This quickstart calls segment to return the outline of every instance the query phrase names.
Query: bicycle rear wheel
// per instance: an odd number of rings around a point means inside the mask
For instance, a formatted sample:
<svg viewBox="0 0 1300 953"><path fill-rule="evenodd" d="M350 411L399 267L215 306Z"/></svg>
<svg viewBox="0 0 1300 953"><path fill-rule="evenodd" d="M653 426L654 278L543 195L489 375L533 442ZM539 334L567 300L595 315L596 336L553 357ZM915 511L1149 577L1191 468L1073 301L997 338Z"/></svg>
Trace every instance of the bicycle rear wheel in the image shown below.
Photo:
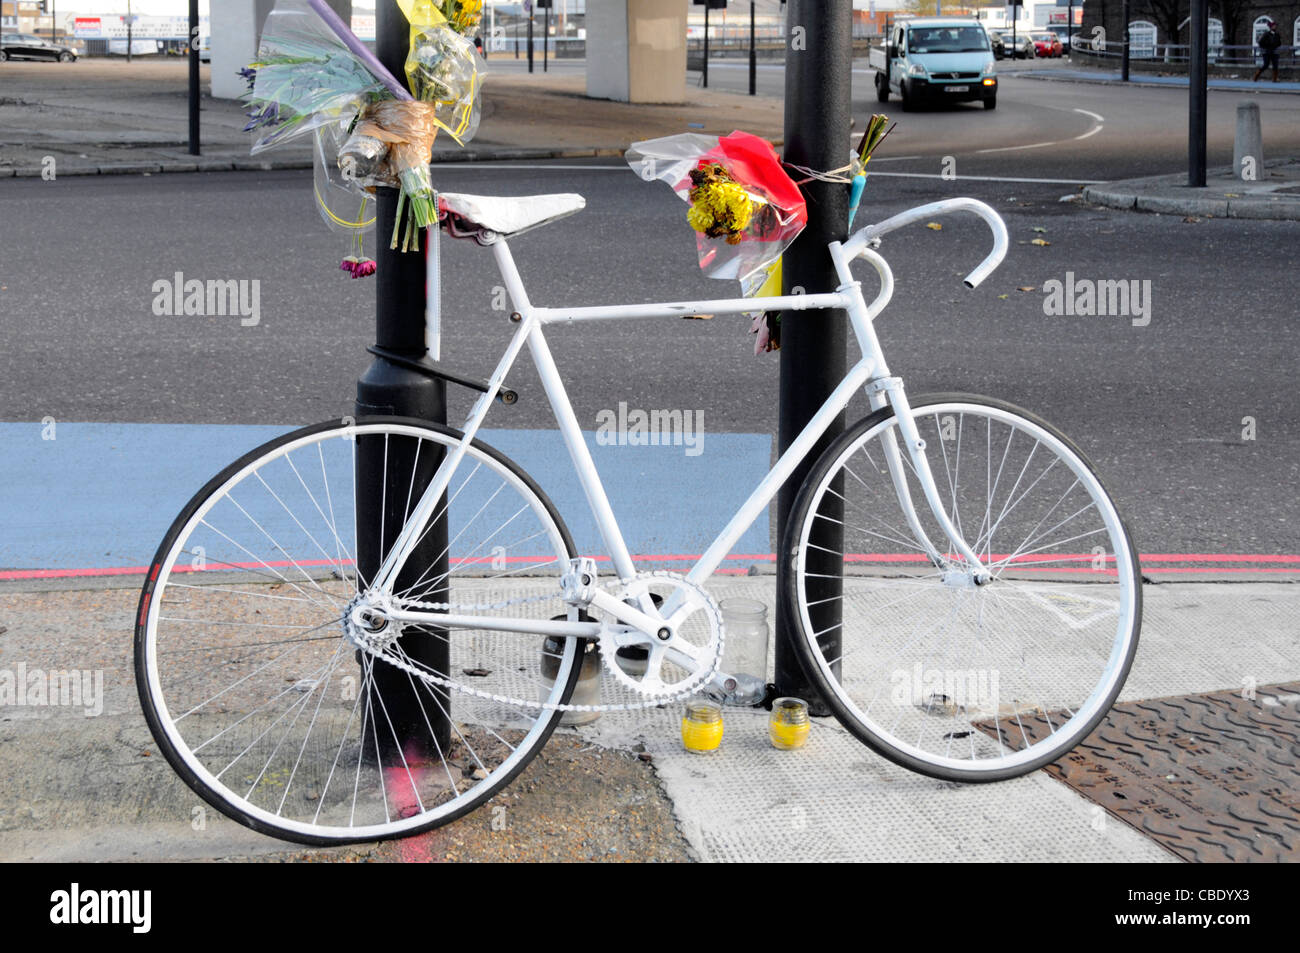
<svg viewBox="0 0 1300 953"><path fill-rule="evenodd" d="M247 827L308 845L344 843L410 835L451 821L485 801L511 780L544 745L562 714L580 672L583 644L580 639L545 640L513 632L409 627L381 653L362 651L343 625L347 608L386 553L442 456L462 440L458 431L416 420L376 417L325 423L280 436L235 462L205 486L177 517L152 562L137 616L136 674L141 703L156 741L172 767L205 800ZM463 613L545 619L567 614L557 584L573 553L572 539L548 498L514 462L474 441L454 474L439 507L447 531L433 530L420 550L430 559L404 569L394 598L455 604ZM447 558L446 572L433 571L438 556ZM414 673L389 661L413 662Z"/></svg>
<svg viewBox="0 0 1300 953"><path fill-rule="evenodd" d="M934 518L905 449L902 468L923 532L943 553L942 565L933 565L905 517L887 467L883 442L893 436L904 446L892 408L885 408L849 427L814 465L798 494L783 547L789 598L801 661L838 720L873 750L919 773L954 781L992 781L1018 776L1055 760L1085 738L1103 718L1123 685L1136 649L1142 612L1138 556L1114 503L1082 453L1048 424L1011 405L981 397L937 396L916 400L912 409L941 498L953 521L993 577L979 585Z"/></svg>

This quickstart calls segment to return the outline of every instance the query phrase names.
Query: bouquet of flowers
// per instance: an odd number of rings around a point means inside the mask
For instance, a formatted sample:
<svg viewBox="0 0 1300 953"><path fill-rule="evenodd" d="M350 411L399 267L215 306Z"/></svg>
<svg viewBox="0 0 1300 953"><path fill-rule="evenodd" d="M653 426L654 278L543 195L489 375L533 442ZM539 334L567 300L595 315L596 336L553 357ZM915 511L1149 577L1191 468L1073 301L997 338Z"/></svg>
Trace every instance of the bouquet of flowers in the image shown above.
<svg viewBox="0 0 1300 953"><path fill-rule="evenodd" d="M664 181L689 205L685 219L696 233L699 266L710 277L740 280L744 295L751 296L770 286L774 275L779 286L779 258L807 223L806 201L767 141L739 130L723 137L685 133L636 143L626 153L627 162L647 181ZM763 313L758 312L752 330L760 334L758 351L776 347Z"/></svg>
<svg viewBox="0 0 1300 953"><path fill-rule="evenodd" d="M441 129L463 145L477 130L483 62L472 43L461 34L478 28L483 0L396 0L411 25L411 49L406 62L410 93L347 28L324 0L278 0L263 32L257 61L243 72L249 84L250 121L246 129L257 133L253 154L310 131L316 135L316 197L323 217L333 228L349 233L355 250L340 265L355 278L374 272L374 263L361 253L361 237L374 221L370 206L375 186L400 187L397 218L389 247L418 250L418 229L437 223L437 202L428 167L434 139Z"/></svg>

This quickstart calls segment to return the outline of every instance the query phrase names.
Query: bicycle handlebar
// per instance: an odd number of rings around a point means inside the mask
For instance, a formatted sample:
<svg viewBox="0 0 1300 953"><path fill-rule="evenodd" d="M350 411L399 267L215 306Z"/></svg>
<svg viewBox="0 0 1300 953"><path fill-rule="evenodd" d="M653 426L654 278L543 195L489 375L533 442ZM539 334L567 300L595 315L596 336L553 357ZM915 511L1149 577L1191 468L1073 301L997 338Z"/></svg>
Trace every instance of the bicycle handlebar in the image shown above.
<svg viewBox="0 0 1300 953"><path fill-rule="evenodd" d="M848 259L856 258L870 241L918 220L951 212L966 211L977 215L986 221L994 235L994 246L990 254L963 280L967 287L975 288L996 269L1005 256L1009 243L1006 226L994 209L981 201L964 197L943 200L914 208L859 230L845 244L844 249Z"/></svg>

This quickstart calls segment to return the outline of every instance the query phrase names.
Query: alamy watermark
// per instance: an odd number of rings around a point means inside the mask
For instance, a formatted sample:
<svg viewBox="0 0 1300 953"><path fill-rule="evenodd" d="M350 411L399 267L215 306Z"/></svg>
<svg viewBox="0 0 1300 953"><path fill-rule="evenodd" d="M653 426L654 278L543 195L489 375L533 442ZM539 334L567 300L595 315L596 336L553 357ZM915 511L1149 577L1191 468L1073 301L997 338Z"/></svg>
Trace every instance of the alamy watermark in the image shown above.
<svg viewBox="0 0 1300 953"><path fill-rule="evenodd" d="M160 279L154 282L151 290L155 297L151 305L155 316L217 316L238 315L242 326L249 327L256 326L260 321L260 279L186 279L182 272L176 272L173 279Z"/></svg>
<svg viewBox="0 0 1300 953"><path fill-rule="evenodd" d="M1075 273L1068 271L1064 281L1050 279L1043 284L1044 297L1043 313L1048 316L1116 316L1129 317L1133 326L1144 327L1150 324L1152 312L1152 283L1150 279L1076 279Z"/></svg>
<svg viewBox="0 0 1300 953"><path fill-rule="evenodd" d="M703 410L689 410L671 409L655 410L629 409L626 402L619 402L617 410L603 409L596 414L597 423L596 442L602 446L682 446L686 456L699 456L703 451Z"/></svg>
<svg viewBox="0 0 1300 953"><path fill-rule="evenodd" d="M99 890L83 889L74 881L68 890L57 890L51 893L50 923L61 925L103 925L114 924L131 926L134 933L149 933L151 928L152 894L150 890Z"/></svg>
<svg viewBox="0 0 1300 953"><path fill-rule="evenodd" d="M896 669L891 674L891 701L901 707L919 707L931 713L955 715L960 712L996 711L998 706L999 676L997 669L955 669L925 668L918 661L909 669Z"/></svg>
<svg viewBox="0 0 1300 953"><path fill-rule="evenodd" d="M103 690L104 674L102 670L43 670L38 668L28 669L25 662L19 662L16 670L0 669L0 707L63 707L82 708L86 717L95 717L103 713Z"/></svg>

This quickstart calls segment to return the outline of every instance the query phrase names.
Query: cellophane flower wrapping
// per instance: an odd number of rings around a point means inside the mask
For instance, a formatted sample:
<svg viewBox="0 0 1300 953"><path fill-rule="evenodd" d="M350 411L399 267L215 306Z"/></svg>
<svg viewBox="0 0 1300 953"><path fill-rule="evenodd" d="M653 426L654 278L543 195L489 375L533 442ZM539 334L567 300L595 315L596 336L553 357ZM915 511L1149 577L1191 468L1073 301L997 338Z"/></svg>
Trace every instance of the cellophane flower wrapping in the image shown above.
<svg viewBox="0 0 1300 953"><path fill-rule="evenodd" d="M486 74L485 62L473 43L462 34L455 24L463 24L466 31L474 30L482 9L481 0L475 5L466 0L403 0L400 4L411 22L411 47L405 66L408 85L417 100L434 104L436 124L462 145L472 139L479 125L481 85Z"/></svg>
<svg viewBox="0 0 1300 953"><path fill-rule="evenodd" d="M368 102L391 95L384 86L326 25L304 0L280 0L267 18L256 60L245 73L252 85L245 99L250 108L250 121L246 129L257 134L251 153L256 154L336 120L356 115Z"/></svg>
<svg viewBox="0 0 1300 953"><path fill-rule="evenodd" d="M687 133L634 143L625 155L629 165L646 181L664 181L689 205L685 219L696 232L699 266L708 277L740 280L744 295L754 295L766 282L780 256L807 224L806 200L785 171L771 144L759 137L738 131L724 137Z"/></svg>

